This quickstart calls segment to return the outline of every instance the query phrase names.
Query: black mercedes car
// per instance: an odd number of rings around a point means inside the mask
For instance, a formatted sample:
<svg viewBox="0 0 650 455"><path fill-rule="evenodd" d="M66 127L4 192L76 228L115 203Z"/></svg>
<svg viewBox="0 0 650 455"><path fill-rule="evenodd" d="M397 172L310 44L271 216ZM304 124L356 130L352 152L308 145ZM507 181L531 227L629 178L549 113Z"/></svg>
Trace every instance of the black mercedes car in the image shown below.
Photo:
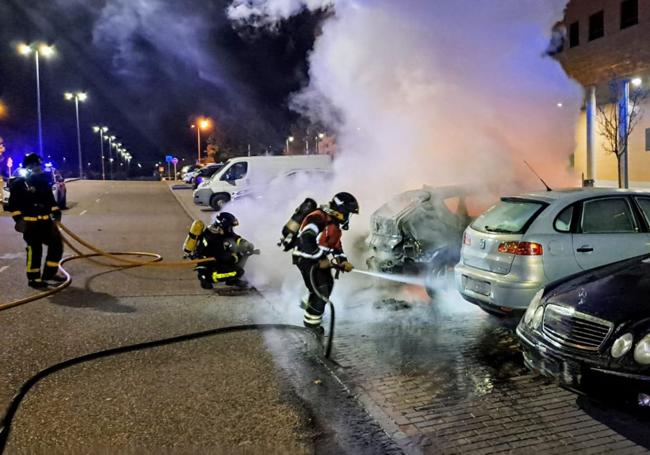
<svg viewBox="0 0 650 455"><path fill-rule="evenodd" d="M517 334L520 340L526 365L534 371L556 379L562 384L576 390L591 393L603 392L605 397L632 400L641 406L650 406L650 254L637 257L583 272L554 283L539 291L532 300L517 328Z"/></svg>

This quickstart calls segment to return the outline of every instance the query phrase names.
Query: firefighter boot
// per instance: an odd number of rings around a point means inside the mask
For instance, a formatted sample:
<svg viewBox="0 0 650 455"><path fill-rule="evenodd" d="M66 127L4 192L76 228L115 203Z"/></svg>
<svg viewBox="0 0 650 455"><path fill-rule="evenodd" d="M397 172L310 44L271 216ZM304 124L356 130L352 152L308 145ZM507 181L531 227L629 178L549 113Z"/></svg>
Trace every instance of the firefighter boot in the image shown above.
<svg viewBox="0 0 650 455"><path fill-rule="evenodd" d="M48 284L39 278L35 279L28 280L28 286L35 289L42 289L47 288Z"/></svg>

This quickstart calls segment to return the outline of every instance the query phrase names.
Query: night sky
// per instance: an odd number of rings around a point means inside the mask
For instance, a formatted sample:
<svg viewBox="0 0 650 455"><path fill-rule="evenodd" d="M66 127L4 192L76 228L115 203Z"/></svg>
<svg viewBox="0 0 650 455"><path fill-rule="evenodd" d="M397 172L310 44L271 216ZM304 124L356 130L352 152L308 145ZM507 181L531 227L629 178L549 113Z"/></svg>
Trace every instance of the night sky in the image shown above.
<svg viewBox="0 0 650 455"><path fill-rule="evenodd" d="M16 47L19 42L45 41L56 46L56 58L40 61L45 153L62 168L77 169L77 158L74 104L63 99L63 92L81 90L89 92L89 100L81 106L82 142L85 162L92 161L95 169L99 169L99 140L90 127L96 123L108 126L147 172L168 153L190 161L196 156L196 137L190 126L198 114L214 118L216 131L234 147L244 151L249 142L255 154L269 147L279 150L297 116L288 109L288 97L307 83L307 59L318 29L320 15L302 14L281 25L278 30L235 30L225 17L228 0L32 0L3 0L0 4L0 100L7 107L8 115L0 120L0 136L4 138L8 155L18 159L26 152L38 150L34 60L17 54Z"/></svg>

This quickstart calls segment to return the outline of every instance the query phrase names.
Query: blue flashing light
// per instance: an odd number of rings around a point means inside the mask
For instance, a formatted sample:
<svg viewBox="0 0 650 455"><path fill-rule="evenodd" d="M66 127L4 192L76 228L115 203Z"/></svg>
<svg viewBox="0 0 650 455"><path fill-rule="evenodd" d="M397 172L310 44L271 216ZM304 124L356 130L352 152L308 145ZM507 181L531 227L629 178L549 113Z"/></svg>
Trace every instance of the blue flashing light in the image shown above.
<svg viewBox="0 0 650 455"><path fill-rule="evenodd" d="M26 168L22 168L22 167L18 169L17 172L20 177L26 177L28 174L28 170Z"/></svg>

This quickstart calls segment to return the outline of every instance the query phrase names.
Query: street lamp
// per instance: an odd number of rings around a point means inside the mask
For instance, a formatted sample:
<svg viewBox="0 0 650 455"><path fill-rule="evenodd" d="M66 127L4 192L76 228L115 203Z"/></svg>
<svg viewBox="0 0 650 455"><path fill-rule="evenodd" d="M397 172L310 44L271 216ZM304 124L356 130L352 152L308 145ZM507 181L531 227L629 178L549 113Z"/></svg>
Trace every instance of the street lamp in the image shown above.
<svg viewBox="0 0 650 455"><path fill-rule="evenodd" d="M44 156L43 151L43 142L42 119L41 103L40 82L40 58L41 54L45 58L51 58L54 54L54 47L43 43L37 43L27 44L23 43L18 46L18 52L22 55L26 57L33 53L34 55L36 71L37 110L38 122L38 131L39 153L41 157Z"/></svg>
<svg viewBox="0 0 650 455"><path fill-rule="evenodd" d="M105 138L109 143L109 177L112 181L113 177L113 161L112 150L114 145L113 142L116 138L116 136L114 135L110 135Z"/></svg>
<svg viewBox="0 0 650 455"><path fill-rule="evenodd" d="M286 154L289 155L289 151L290 143L292 143L294 141L294 137L293 136L289 136L286 140Z"/></svg>
<svg viewBox="0 0 650 455"><path fill-rule="evenodd" d="M320 143L325 137L326 136L325 133L319 133L317 137L315 138L316 140L316 144L317 154L319 154L321 153L320 148Z"/></svg>
<svg viewBox="0 0 650 455"><path fill-rule="evenodd" d="M104 134L105 133L109 131L108 127L102 126L94 126L93 129L94 132L100 134L100 144L101 158L102 180L105 180L105 167L104 160L105 160L103 148Z"/></svg>
<svg viewBox="0 0 650 455"><path fill-rule="evenodd" d="M210 120L206 118L198 119L196 123L191 125L191 129L196 129L197 133L197 164L200 163L201 157L201 138L200 133L201 129L205 130L210 127Z"/></svg>
<svg viewBox="0 0 650 455"><path fill-rule="evenodd" d="M87 100L87 94L83 92L78 92L74 93L68 92L64 94L66 100L70 101L74 100L75 106L76 119L77 137L78 154L79 170L79 178L82 179L83 177L83 168L82 153L80 129L79 102L83 102Z"/></svg>

